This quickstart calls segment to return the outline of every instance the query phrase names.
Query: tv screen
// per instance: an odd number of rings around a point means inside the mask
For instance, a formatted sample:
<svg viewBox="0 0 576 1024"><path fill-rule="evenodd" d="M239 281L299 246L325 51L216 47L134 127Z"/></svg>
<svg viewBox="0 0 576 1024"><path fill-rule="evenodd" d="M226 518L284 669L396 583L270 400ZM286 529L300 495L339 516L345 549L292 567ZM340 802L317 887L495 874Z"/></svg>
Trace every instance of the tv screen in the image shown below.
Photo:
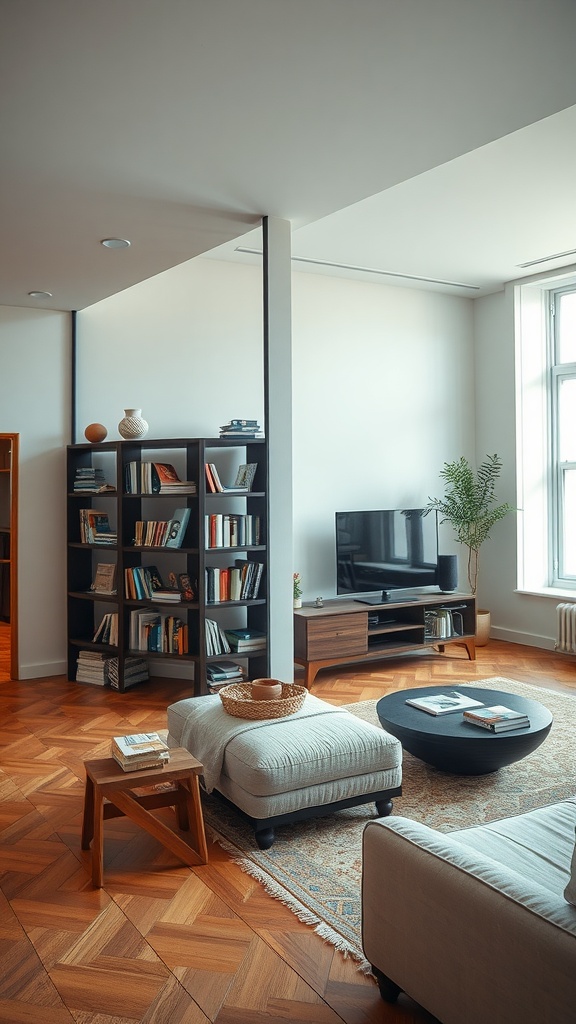
<svg viewBox="0 0 576 1024"><path fill-rule="evenodd" d="M337 594L370 594L378 591L378 599L388 600L395 590L434 586L437 582L438 540L437 514L433 511L426 513L424 509L336 512Z"/></svg>

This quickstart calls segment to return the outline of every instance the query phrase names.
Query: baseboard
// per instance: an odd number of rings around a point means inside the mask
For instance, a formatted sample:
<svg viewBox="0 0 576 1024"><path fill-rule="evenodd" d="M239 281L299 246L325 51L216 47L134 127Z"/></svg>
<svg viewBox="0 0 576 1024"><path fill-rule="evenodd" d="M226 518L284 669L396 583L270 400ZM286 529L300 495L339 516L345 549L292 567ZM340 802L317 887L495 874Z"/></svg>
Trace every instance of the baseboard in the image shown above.
<svg viewBox="0 0 576 1024"><path fill-rule="evenodd" d="M490 633L491 638L513 643L525 645L547 650L555 650L555 642L554 638L546 637L499 627L492 625Z"/></svg>
<svg viewBox="0 0 576 1024"><path fill-rule="evenodd" d="M47 664L19 665L19 679L23 680L41 678L56 676L66 675L68 669L66 661Z"/></svg>

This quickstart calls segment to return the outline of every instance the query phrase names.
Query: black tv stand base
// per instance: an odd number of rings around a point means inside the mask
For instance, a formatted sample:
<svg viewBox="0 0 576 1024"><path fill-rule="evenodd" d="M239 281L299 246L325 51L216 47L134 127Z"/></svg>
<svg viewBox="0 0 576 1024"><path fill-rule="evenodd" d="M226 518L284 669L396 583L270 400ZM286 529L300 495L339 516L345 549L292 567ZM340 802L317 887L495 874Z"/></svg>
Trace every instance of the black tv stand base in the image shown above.
<svg viewBox="0 0 576 1024"><path fill-rule="evenodd" d="M400 601L402 604L418 600L416 597L401 597L399 591L390 590L392 591L383 590L382 592L370 596L354 598L354 602L372 605L380 605L389 601Z"/></svg>

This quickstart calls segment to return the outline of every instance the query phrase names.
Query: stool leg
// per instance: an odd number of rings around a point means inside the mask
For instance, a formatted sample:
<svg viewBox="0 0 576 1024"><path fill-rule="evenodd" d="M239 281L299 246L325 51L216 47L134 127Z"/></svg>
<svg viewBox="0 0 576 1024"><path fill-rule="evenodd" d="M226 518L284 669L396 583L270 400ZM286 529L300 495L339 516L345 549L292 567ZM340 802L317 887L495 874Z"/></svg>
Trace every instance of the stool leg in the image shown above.
<svg viewBox="0 0 576 1024"><path fill-rule="evenodd" d="M87 773L86 778L83 817L81 840L81 848L85 850L89 849L94 833L94 783Z"/></svg>
<svg viewBox="0 0 576 1024"><path fill-rule="evenodd" d="M192 832L196 851L204 863L208 863L208 853L202 808L198 775L193 774L186 779L180 781L186 795L186 815L188 824Z"/></svg>
<svg viewBox="0 0 576 1024"><path fill-rule="evenodd" d="M93 827L94 842L92 848L92 880L95 888L101 888L103 883L103 845L104 841L103 818L104 798L98 786L94 790L94 804Z"/></svg>

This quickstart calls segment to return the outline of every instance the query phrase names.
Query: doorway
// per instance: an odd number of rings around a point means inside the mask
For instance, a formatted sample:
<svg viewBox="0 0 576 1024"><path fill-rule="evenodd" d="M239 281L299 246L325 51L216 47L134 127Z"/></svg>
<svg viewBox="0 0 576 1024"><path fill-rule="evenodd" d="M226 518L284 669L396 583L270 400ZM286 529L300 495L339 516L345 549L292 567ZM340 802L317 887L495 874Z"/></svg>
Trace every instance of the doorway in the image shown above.
<svg viewBox="0 0 576 1024"><path fill-rule="evenodd" d="M0 682L18 678L17 578L18 526L18 478L19 434L0 433Z"/></svg>

